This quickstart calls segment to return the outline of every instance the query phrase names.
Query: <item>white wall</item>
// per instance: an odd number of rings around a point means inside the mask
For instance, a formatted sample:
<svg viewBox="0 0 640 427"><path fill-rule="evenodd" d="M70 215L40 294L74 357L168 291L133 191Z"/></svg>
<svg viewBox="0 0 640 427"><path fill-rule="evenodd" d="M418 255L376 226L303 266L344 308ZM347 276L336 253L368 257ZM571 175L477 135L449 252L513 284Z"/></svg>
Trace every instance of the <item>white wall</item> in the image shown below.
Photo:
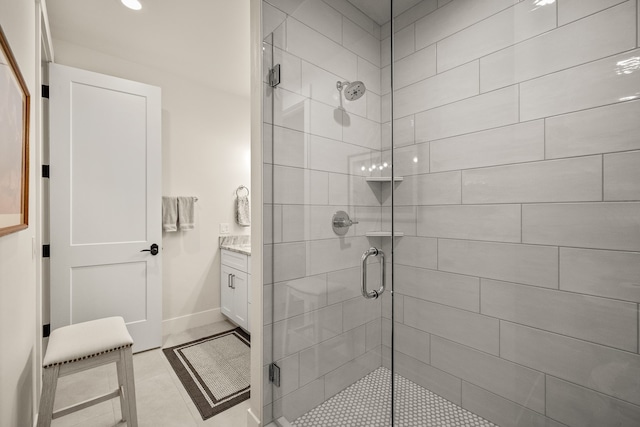
<svg viewBox="0 0 640 427"><path fill-rule="evenodd" d="M231 234L248 234L250 229L236 226L233 213L234 193L239 184L250 186L250 136L249 99L203 86L171 73L125 60L60 39L53 39L57 63L155 85L162 88L163 195L197 195L196 228L191 232L163 233L163 320L201 313L198 319L214 319L219 311L219 251L218 247L219 223L231 223ZM165 321L165 334L177 324Z"/></svg>
<svg viewBox="0 0 640 427"><path fill-rule="evenodd" d="M0 237L0 341L2 348L0 355L0 426L30 426L33 422L36 377L39 371L36 367L36 348L37 330L35 261L32 255L32 240L37 232L32 224L28 229L6 236ZM30 181L30 208L29 223L35 224L35 170L35 143L34 118L36 98L37 58L36 48L40 44L36 34L36 9L34 1L24 1L0 0L0 24L12 49L32 97L30 157L31 166Z"/></svg>

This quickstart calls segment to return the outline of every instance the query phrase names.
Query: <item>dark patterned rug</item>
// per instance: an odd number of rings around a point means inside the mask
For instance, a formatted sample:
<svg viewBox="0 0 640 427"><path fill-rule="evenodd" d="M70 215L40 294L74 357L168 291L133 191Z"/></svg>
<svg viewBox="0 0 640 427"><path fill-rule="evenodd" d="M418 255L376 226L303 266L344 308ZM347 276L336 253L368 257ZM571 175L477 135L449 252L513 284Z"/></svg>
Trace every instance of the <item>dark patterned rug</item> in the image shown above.
<svg viewBox="0 0 640 427"><path fill-rule="evenodd" d="M162 350L205 421L209 418L249 398L250 394L250 336L240 328L232 330Z"/></svg>

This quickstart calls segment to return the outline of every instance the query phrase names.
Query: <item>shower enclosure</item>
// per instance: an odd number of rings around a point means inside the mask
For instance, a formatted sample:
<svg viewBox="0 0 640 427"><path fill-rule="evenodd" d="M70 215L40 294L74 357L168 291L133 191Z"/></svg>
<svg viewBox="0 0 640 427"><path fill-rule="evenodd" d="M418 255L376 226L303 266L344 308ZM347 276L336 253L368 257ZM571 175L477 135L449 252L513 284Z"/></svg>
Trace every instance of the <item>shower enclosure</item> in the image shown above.
<svg viewBox="0 0 640 427"><path fill-rule="evenodd" d="M264 286L264 425L271 421L298 426L548 426L640 426L639 304L640 300L640 90L639 5L635 0L267 0L262 3L263 52Z"/></svg>

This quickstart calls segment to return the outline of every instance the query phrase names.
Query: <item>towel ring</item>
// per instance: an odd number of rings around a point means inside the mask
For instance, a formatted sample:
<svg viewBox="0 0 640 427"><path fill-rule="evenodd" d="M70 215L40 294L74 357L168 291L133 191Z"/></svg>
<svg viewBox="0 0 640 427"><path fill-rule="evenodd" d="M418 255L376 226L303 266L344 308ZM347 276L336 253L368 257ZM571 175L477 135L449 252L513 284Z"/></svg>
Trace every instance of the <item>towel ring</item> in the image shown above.
<svg viewBox="0 0 640 427"><path fill-rule="evenodd" d="M236 189L236 196L239 197L240 197L239 192L240 191L244 189L247 192L246 197L248 197L250 193L248 188L246 186L242 185Z"/></svg>

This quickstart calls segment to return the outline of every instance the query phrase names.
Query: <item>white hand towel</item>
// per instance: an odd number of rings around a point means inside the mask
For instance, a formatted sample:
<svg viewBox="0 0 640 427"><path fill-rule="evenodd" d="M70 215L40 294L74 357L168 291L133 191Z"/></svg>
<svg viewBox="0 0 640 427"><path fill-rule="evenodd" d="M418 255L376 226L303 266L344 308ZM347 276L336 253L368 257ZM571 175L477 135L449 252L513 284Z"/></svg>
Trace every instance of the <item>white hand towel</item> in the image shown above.
<svg viewBox="0 0 640 427"><path fill-rule="evenodd" d="M168 232L173 232L177 231L178 212L177 209L177 197L162 197L162 223L163 231Z"/></svg>
<svg viewBox="0 0 640 427"><path fill-rule="evenodd" d="M193 230L195 226L195 211L194 207L195 197L178 197L178 221L179 227L181 231Z"/></svg>
<svg viewBox="0 0 640 427"><path fill-rule="evenodd" d="M246 227L250 226L250 209L249 200L247 196L237 196L236 201L236 222L240 225Z"/></svg>

